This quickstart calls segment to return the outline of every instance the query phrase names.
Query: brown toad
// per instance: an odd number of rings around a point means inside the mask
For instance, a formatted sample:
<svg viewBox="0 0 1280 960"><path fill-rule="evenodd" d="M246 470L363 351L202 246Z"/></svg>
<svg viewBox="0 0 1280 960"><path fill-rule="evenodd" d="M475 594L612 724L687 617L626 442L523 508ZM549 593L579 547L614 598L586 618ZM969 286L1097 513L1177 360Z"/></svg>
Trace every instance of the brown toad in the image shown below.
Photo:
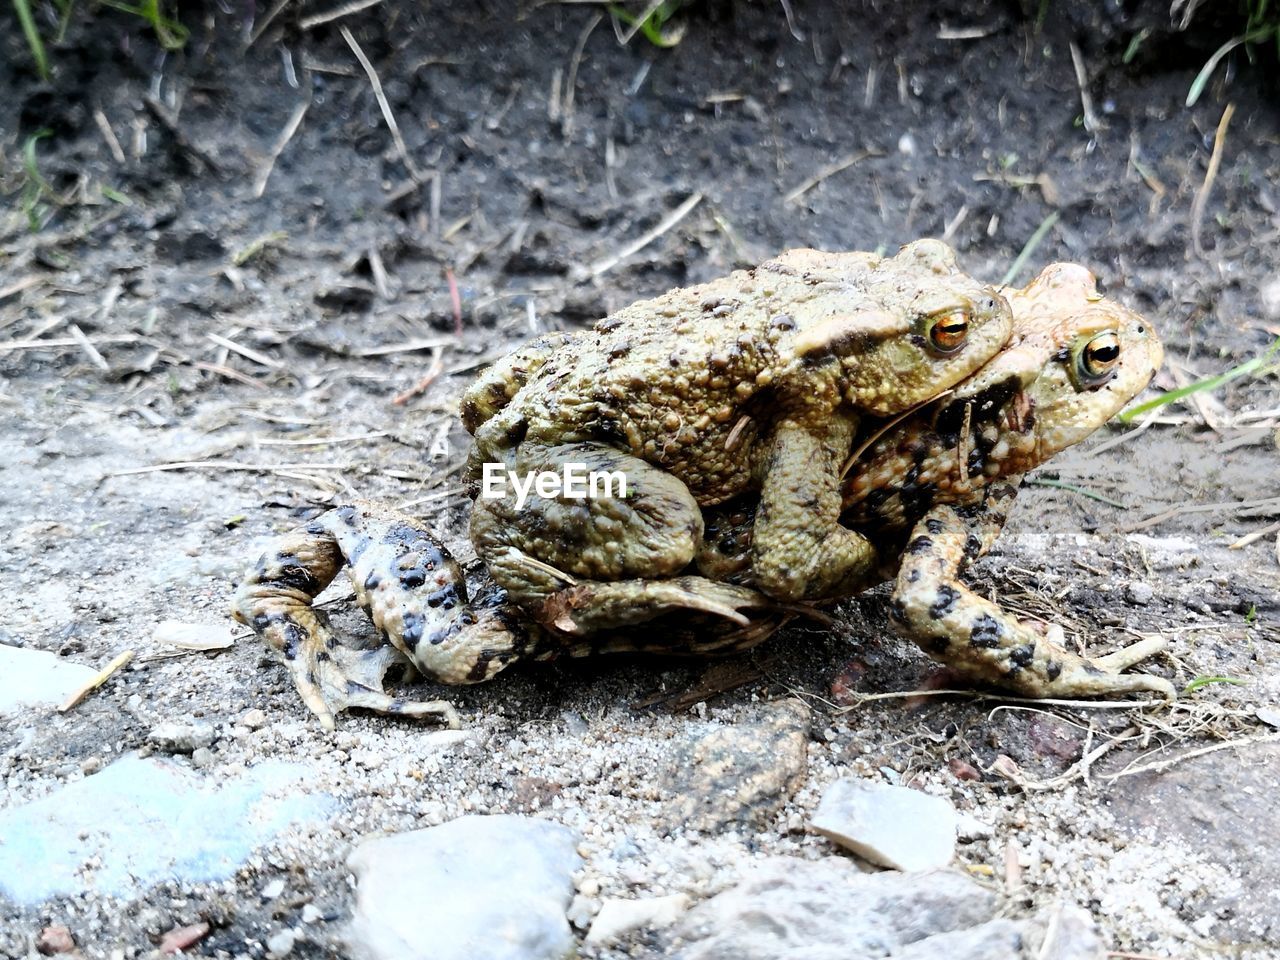
<svg viewBox="0 0 1280 960"><path fill-rule="evenodd" d="M626 495L582 499L551 495L479 497L472 513L472 538L490 573L511 601L469 605L458 568L432 535L375 508L342 508L287 538L251 572L235 598L234 613L284 656L305 699L328 726L335 710L351 705L402 713L445 713L443 704L406 704L382 694L380 678L388 663L406 658L430 678L453 683L481 681L542 644L543 630L526 631L510 605L532 613L574 579L647 581L640 589L659 603L683 604L746 622L737 608L770 602L752 591L701 584L695 592L668 578L689 566L702 540L702 509L751 490L759 495L752 558L755 588L774 599L846 595L864 582L880 561L863 534L839 525L841 468L864 416L890 416L908 409L973 373L1005 343L1013 324L1008 305L995 291L960 273L949 248L935 241L917 241L893 256L792 250L757 268L630 306L584 331L538 341L499 364L465 393L462 421L476 435L468 475L478 488L489 463L516 477L560 473L571 463L626 477ZM390 642L379 650L355 652L340 647L308 607L346 560L359 598Z"/></svg>

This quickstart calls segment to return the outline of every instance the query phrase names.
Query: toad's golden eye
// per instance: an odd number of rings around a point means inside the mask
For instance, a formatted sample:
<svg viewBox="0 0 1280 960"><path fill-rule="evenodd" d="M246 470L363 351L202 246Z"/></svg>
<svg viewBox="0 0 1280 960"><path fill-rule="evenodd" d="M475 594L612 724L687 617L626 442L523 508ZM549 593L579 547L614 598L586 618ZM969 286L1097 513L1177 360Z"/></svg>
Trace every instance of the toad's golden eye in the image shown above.
<svg viewBox="0 0 1280 960"><path fill-rule="evenodd" d="M947 355L957 352L965 343L969 330L969 318L967 313L961 310L955 310L950 312L936 315L928 319L927 333L929 344L938 354Z"/></svg>
<svg viewBox="0 0 1280 960"><path fill-rule="evenodd" d="M1119 362L1121 351L1120 341L1115 332L1108 331L1097 334L1079 345L1075 351L1073 367L1075 376L1082 387L1095 387L1101 385L1112 376Z"/></svg>

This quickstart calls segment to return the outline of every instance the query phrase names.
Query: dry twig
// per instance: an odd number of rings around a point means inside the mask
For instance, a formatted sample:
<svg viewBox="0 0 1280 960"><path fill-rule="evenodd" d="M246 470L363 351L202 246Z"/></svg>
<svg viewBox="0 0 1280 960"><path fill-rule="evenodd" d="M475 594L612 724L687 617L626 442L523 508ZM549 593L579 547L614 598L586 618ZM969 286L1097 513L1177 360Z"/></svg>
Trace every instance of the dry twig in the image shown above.
<svg viewBox="0 0 1280 960"><path fill-rule="evenodd" d="M1191 213L1191 230L1193 251L1199 257L1203 258L1205 254L1201 240L1201 228L1205 207L1221 162L1222 151L1229 123L1234 113L1234 103L1229 103L1225 109L1217 126L1212 151L1204 180L1193 201Z"/></svg>

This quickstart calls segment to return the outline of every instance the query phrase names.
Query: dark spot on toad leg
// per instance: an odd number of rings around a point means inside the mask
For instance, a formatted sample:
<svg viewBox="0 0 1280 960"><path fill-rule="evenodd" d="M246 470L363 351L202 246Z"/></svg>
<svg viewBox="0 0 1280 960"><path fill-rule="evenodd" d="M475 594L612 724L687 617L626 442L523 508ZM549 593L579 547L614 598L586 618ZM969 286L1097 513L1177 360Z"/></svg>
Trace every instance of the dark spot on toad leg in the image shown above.
<svg viewBox="0 0 1280 960"><path fill-rule="evenodd" d="M894 621L901 624L905 624L907 620L905 604L900 598L893 598L890 602L889 617Z"/></svg>
<svg viewBox="0 0 1280 960"><path fill-rule="evenodd" d="M378 571L371 571L364 581L364 588L367 590L375 590L382 582L381 576Z"/></svg>
<svg viewBox="0 0 1280 960"><path fill-rule="evenodd" d="M1057 661L1049 661L1046 667L1046 675L1050 682L1055 681L1060 675L1062 671L1062 664Z"/></svg>
<svg viewBox="0 0 1280 960"><path fill-rule="evenodd" d="M425 622L421 614L411 612L404 614L401 636L406 645L412 648L416 647L423 637Z"/></svg>
<svg viewBox="0 0 1280 960"><path fill-rule="evenodd" d="M975 647L982 648L994 648L998 646L1003 633L1003 629L1000 623L989 614L984 613L975 619L971 627L970 644Z"/></svg>
<svg viewBox="0 0 1280 960"><path fill-rule="evenodd" d="M942 584L937 590L936 598L929 608L928 614L931 619L936 620L943 618L953 610L960 596L959 591L947 584Z"/></svg>
<svg viewBox="0 0 1280 960"><path fill-rule="evenodd" d="M937 535L943 533L944 525L942 520L936 517L932 517L926 520L926 528L930 534Z"/></svg>
<svg viewBox="0 0 1280 960"><path fill-rule="evenodd" d="M937 655L944 655L947 651L950 645L950 638L944 635L940 635L929 638L928 647L929 651Z"/></svg>
<svg viewBox="0 0 1280 960"><path fill-rule="evenodd" d="M905 552L912 555L919 555L927 552L932 549L933 542L928 536L919 536L910 542L906 548Z"/></svg>
<svg viewBox="0 0 1280 960"><path fill-rule="evenodd" d="M906 580L910 583L916 583L921 579L922 573L920 569L916 568L911 570Z"/></svg>
<svg viewBox="0 0 1280 960"><path fill-rule="evenodd" d="M1016 647L1010 650L1009 655L1009 673L1015 673L1029 665L1034 658L1035 649L1034 642Z"/></svg>

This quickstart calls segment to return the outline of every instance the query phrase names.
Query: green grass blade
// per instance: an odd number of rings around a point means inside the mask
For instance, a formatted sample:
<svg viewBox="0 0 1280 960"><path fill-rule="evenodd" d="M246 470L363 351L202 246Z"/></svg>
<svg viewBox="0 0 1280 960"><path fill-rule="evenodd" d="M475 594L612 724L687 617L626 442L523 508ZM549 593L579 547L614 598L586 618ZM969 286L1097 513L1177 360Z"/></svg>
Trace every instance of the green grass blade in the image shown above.
<svg viewBox="0 0 1280 960"><path fill-rule="evenodd" d="M1014 280L1044 238L1061 217L1059 211L1053 211L1040 224L1028 240L1000 282L1000 286L1007 285Z"/></svg>
<svg viewBox="0 0 1280 960"><path fill-rule="evenodd" d="M15 10L34 60L40 77L46 81L49 77L49 69L47 55L35 21L29 0L13 0Z"/></svg>
<svg viewBox="0 0 1280 960"><path fill-rule="evenodd" d="M1263 353L1220 374L1177 388L1121 413L1117 419L1127 424L1142 414L1169 404L1196 393L1216 389L1237 378L1254 373L1264 368L1268 360L1280 350L1280 337Z"/></svg>
<svg viewBox="0 0 1280 960"><path fill-rule="evenodd" d="M1127 505L1118 501L1084 488L1066 483L1062 481L1046 478L1033 478L1027 482L1033 485L1059 489L1101 502L1117 508L1128 510Z"/></svg>
<svg viewBox="0 0 1280 960"><path fill-rule="evenodd" d="M1183 688L1185 693L1191 693L1204 687L1213 684L1242 685L1247 685L1247 681L1242 679L1223 676L1200 676L1195 678Z"/></svg>

